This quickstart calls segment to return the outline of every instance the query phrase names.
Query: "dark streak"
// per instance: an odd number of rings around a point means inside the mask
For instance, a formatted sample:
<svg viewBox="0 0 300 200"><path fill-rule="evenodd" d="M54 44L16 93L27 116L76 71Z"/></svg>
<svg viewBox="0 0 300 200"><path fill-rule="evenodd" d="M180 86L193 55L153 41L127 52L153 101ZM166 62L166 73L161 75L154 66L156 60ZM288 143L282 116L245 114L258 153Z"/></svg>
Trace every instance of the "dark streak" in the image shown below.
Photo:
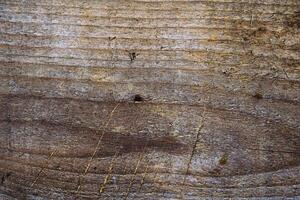
<svg viewBox="0 0 300 200"><path fill-rule="evenodd" d="M3 175L1 179L1 184L2 186L5 180L5 175Z"/></svg>
<svg viewBox="0 0 300 200"><path fill-rule="evenodd" d="M1 179L1 185L3 185L7 178L11 176L12 174L12 172L7 172L9 173L4 174Z"/></svg>
<svg viewBox="0 0 300 200"><path fill-rule="evenodd" d="M111 134L106 134L102 141L103 143L103 151L102 151L104 156L110 155L112 154L111 149L116 149L120 151L120 154L125 154L133 152L140 152L144 150L146 151L151 150L166 152L173 154L183 154L187 152L189 148L188 145L181 143L174 138L169 136L157 137L155 137L155 138L136 135L123 135L121 134L117 136L115 132ZM118 138L114 143L110 142L116 137Z"/></svg>
<svg viewBox="0 0 300 200"><path fill-rule="evenodd" d="M290 28L292 28L299 29L300 27L300 11L296 12L295 13L295 14L290 17L286 20L285 25Z"/></svg>
<svg viewBox="0 0 300 200"><path fill-rule="evenodd" d="M250 148L245 148L248 150L258 151L267 152L276 153L280 153L291 154L300 155L300 152L294 151L289 151L279 150L265 149Z"/></svg>
<svg viewBox="0 0 300 200"><path fill-rule="evenodd" d="M192 152L191 152L189 160L187 165L186 174L187 176L189 173L190 165L192 161L192 159L196 151L197 144L199 139L199 137L201 133L202 127L203 129L203 125L202 123L198 130L195 141L194 142ZM186 180L186 175L183 182L183 186L184 185Z"/></svg>
<svg viewBox="0 0 300 200"><path fill-rule="evenodd" d="M257 99L262 99L263 98L262 94L258 93L256 93L252 96Z"/></svg>

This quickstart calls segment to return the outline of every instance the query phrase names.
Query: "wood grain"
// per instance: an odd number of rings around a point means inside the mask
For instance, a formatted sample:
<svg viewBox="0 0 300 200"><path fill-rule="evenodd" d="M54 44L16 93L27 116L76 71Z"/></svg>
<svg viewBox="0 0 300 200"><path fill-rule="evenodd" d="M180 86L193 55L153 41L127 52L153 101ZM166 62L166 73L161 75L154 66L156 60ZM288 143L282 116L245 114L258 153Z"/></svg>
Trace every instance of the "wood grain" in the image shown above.
<svg viewBox="0 0 300 200"><path fill-rule="evenodd" d="M0 0L0 199L228 199L300 199L300 1L296 0L137 0L91 0L87 1L71 0L25 0Z"/></svg>

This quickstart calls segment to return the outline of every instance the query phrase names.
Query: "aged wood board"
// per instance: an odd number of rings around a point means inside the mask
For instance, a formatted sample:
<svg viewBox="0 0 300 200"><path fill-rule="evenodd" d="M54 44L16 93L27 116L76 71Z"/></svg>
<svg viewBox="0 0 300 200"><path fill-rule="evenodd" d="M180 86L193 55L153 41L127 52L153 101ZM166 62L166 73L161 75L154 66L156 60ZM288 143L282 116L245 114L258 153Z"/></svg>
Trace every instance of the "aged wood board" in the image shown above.
<svg viewBox="0 0 300 200"><path fill-rule="evenodd" d="M0 199L176 199L300 199L300 0L101 0L0 0Z"/></svg>

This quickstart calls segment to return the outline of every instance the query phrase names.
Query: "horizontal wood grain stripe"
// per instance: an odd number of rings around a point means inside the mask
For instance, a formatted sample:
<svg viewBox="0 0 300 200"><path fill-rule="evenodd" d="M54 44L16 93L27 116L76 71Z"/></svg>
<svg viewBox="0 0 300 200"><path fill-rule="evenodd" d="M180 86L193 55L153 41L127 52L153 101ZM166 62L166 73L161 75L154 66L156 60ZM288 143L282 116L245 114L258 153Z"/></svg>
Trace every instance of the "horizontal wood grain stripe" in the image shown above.
<svg viewBox="0 0 300 200"><path fill-rule="evenodd" d="M136 84L131 85L132 90L124 93L124 89L128 87L128 84L122 84L100 83L91 85L89 82L60 80L52 81L54 79L33 78L19 77L17 80L12 77L2 77L1 84L3 85L1 94L12 94L44 96L48 97L65 98L70 98L92 100L103 102L108 101L129 101L133 102L133 97L135 94L139 94L145 98L145 103L184 104L210 107L216 109L224 109L244 113L258 117L266 118L270 120L276 116L276 121L289 124L292 127L298 127L298 105L294 105L289 102L275 101L260 101L255 97L251 97L237 93L233 94L228 92L223 92L219 89L217 94L209 91L202 88L179 87L177 86L165 85L164 89L159 91L156 89L157 85L148 86ZM177 90L178 92L170 94L165 93L166 90L171 91ZM213 101L222 98L224 102ZM79 87L83 87L83 90L75 89ZM266 110L269 112L262 112L262 110ZM280 118L278 115L280 112Z"/></svg>
<svg viewBox="0 0 300 200"><path fill-rule="evenodd" d="M264 187L251 188L241 189L227 189L226 195L217 190L212 188L210 189L199 188L198 191L192 191L196 189L194 189L186 186L191 194L195 194L190 196L191 197L200 198L198 197L209 198L212 192L219 198L225 197L229 198L231 195L235 195L235 197L246 198L253 198L276 199L281 197L278 195L283 195L286 197L295 197L296 192L285 192L284 186ZM159 181L156 185L157 187L161 187L161 192L157 191L160 188L153 188L153 184L148 186L148 183L145 187L151 188L150 191L142 191L140 192L134 191L129 195L136 198L143 198L145 195L150 198L162 198L167 195L177 199L181 198L180 197L180 189L178 188L174 190L167 190L168 187L175 187L172 185L165 185L161 182L161 186ZM83 198L93 199L98 197L99 199L100 196L97 192L97 186L95 185L88 184L84 191L79 193L79 196ZM23 179L19 180L15 177L8 185L14 188L14 186L20 189L27 190L28 194L34 193L30 187L24 186L31 182L29 182ZM45 197L50 197L45 190L49 192L49 188L47 185L56 185L54 181L47 180L47 184L43 184L35 186L35 191L39 191L39 193L45 192ZM122 189L123 192L119 194L114 193L115 187L110 186L107 191L100 195L101 197L119 197L125 196L126 192ZM51 188L52 193L51 196L56 197L63 192L59 188L63 186L58 184L57 189ZM62 190L68 194L75 192L76 187L74 190ZM134 184L134 187L138 187L140 183L137 179ZM298 188L298 185L290 185L291 191L293 191L293 188ZM276 190L276 193L272 195L272 191ZM250 194L256 191L255 196ZM165 190L169 192L162 192ZM124 189L126 186L124 183ZM154 196L154 191L156 193Z"/></svg>
<svg viewBox="0 0 300 200"><path fill-rule="evenodd" d="M43 6L56 7L58 6L64 8L68 8L91 9L89 8L98 9L128 9L132 8L144 10L153 10L166 11L176 9L174 10L192 11L212 9L224 11L236 11L232 8L243 8L248 12L251 8L254 9L261 10L265 12L274 9L274 10L279 9L287 11L288 9L292 9L300 5L299 3L290 5L286 3L275 3L277 4L272 3L268 4L269 3L262 3L254 2L256 3L245 2L235 1L237 2L215 1L188 1L190 2L182 1L161 1L157 2L145 1L141 2L137 1L130 3L121 3L117 1L112 3L103 2L102 6L94 2L90 2L91 4L86 7L84 3L73 5L67 2L68 1L62 2L58 1L51 4L45 1L47 3L38 3L34 2L31 6ZM17 1L6 1L5 4L12 5L25 5ZM240 9L237 11L244 12ZM113 8L114 5L117 8Z"/></svg>
<svg viewBox="0 0 300 200"><path fill-rule="evenodd" d="M153 21L153 19L145 18L108 17L102 16L89 17L78 15L56 14L57 13L45 14L32 12L18 11L1 11L2 14L0 19L3 21L18 22L41 22L53 24L74 24L88 26L111 27L123 27L142 28L149 29L154 28L158 29L165 28L175 28L179 29L184 28L202 28L204 27L209 29L214 28L219 28L235 30L252 30L259 26L267 26L269 30L276 31L280 30L281 27L286 27L287 17L277 17L277 19L268 19L273 15L267 16L261 16L253 19L253 17L249 16L242 17L236 16L232 16L232 18L227 18L220 16L215 16L213 17L204 15L203 17L193 18L162 18L158 21Z"/></svg>
<svg viewBox="0 0 300 200"><path fill-rule="evenodd" d="M276 84L270 83L270 79L251 79L249 76L247 81L242 82L238 79L230 79L222 74L218 75L208 71L198 71L199 75L194 74L197 72L183 71L172 71L164 69L149 69L141 71L140 69L117 69L99 68L95 67L86 69L78 68L78 67L42 65L19 63L18 65L2 62L0 72L1 76L22 77L31 78L29 77L43 78L57 80L76 81L80 80L85 82L89 82L97 84L102 83L109 84L129 84L131 83L144 85L148 84L163 85L174 85L186 87L190 86L196 89L197 87L206 89L210 88L213 89L217 88L228 92L232 91L231 87L235 89L235 91L252 97L257 94L261 94L261 99L280 100L296 104L299 100L298 95L297 95L300 88L299 84L296 82L284 80L278 80ZM294 91L286 90L287 85L293 87ZM272 94L271 91L277 90L277 95ZM44 72L39 72L42 66ZM65 71L67 71L64 75L59 73ZM147 75L147 78L139 78L144 76ZM252 90L254 86L256 90ZM190 79L194 80L191 83ZM242 76L246 79L248 77Z"/></svg>
<svg viewBox="0 0 300 200"><path fill-rule="evenodd" d="M246 188L255 188L262 187L265 185L256 185L250 186L243 188L238 185L224 186L226 185L213 185L209 179L213 179L217 180L221 178L215 178L203 177L202 183L200 183L195 186L188 183L182 185L190 188L213 189L217 190L221 188L226 189L238 189L242 190ZM74 188L77 182L73 181L78 179L77 174L73 175L72 173L68 172L63 172L69 175L69 177L63 177L67 179L62 179L63 173L56 170L51 169L47 169L45 173L47 176L43 178L44 180L55 181L62 183L73 185ZM9 161L7 162L16 165L13 170L13 175L17 177L30 182L34 180L34 174L30 175L31 174L24 174L20 166L18 166L18 163L13 161ZM182 177L180 174L176 175L177 181L175 178L171 179L163 180L159 180L159 183L170 186L175 185L180 185ZM272 181L272 183L268 183L265 187L288 186L296 185L295 179L291 179L284 182L278 182ZM125 181L130 178L126 176L131 176L134 174L112 174L112 176L116 176L117 180L118 180L120 185L126 185ZM147 172L147 178L149 178L145 180L145 184L150 188L153 183L153 177L155 176L154 172ZM92 174L97 175L98 181L97 179L87 180L85 181L89 184L93 184L97 185L97 184L101 183L101 179L104 179L104 174ZM143 172L138 174L138 180L135 182L139 183ZM295 173L290 173L286 177L291 176L292 174L297 176L299 174ZM32 170L36 167L29 166ZM161 173L159 174L164 176L167 174ZM288 170L283 170L283 174L286 171L286 174ZM243 185L247 185L246 181ZM147 191L145 188L143 192ZM27 173L30 173L29 169ZM37 170L33 171L37 173ZM252 184L249 180L249 184ZM1 168L5 170L2 166ZM8 181L13 181L12 179ZM42 183L39 184L43 185Z"/></svg>

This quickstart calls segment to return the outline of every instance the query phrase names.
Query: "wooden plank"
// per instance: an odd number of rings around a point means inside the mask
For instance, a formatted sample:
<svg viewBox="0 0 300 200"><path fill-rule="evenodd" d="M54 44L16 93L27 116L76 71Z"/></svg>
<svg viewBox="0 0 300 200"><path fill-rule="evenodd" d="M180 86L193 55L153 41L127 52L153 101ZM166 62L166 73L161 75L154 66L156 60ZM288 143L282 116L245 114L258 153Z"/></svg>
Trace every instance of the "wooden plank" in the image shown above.
<svg viewBox="0 0 300 200"><path fill-rule="evenodd" d="M147 0L127 1L119 0L87 1L71 0L35 1L0 0L0 199L222 199L226 198L243 199L296 199L300 197L300 2L296 0L205 0L193 1Z"/></svg>

